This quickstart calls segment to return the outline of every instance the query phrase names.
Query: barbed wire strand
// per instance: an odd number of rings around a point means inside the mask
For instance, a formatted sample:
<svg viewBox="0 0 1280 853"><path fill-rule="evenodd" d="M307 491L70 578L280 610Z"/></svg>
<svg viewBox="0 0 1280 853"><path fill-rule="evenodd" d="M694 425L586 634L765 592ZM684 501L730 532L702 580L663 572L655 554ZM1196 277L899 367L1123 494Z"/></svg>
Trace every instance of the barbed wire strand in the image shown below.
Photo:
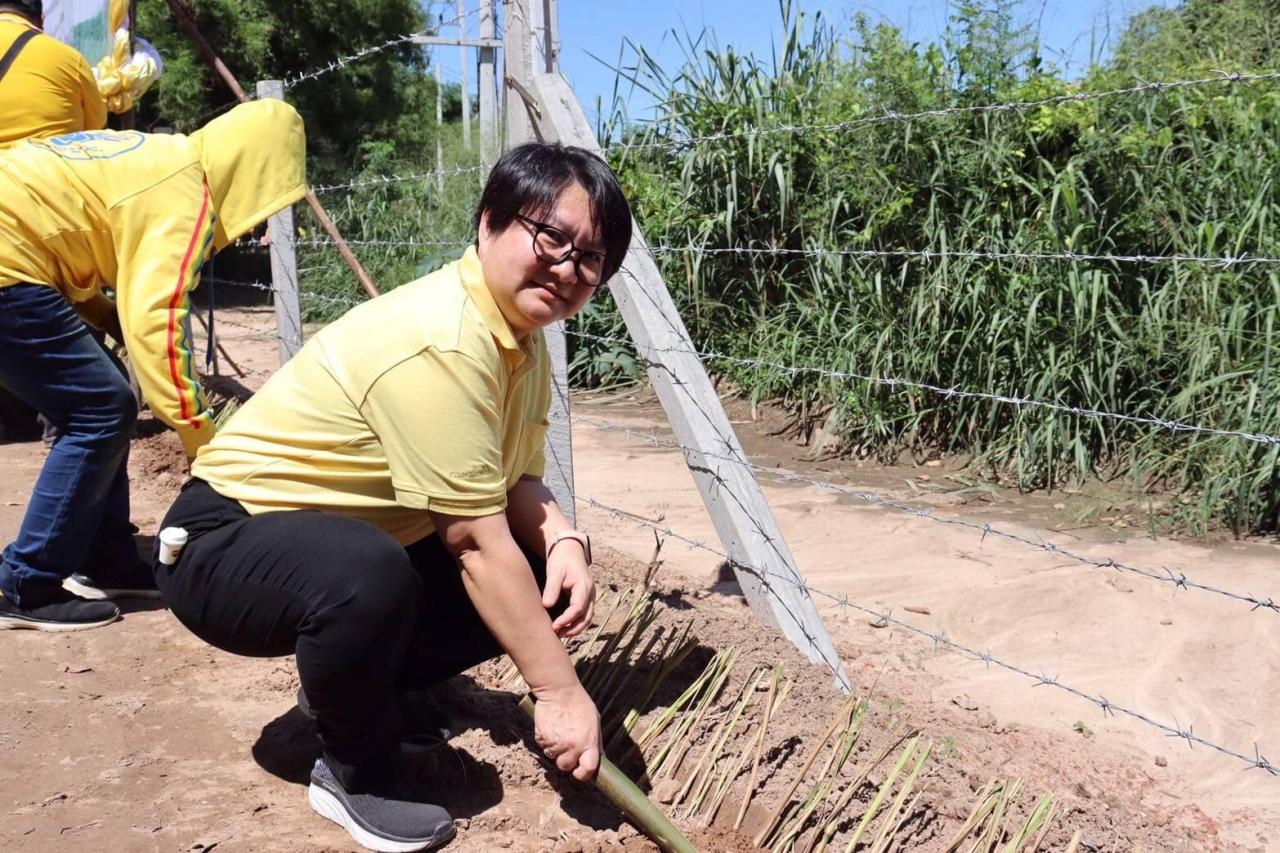
<svg viewBox="0 0 1280 853"><path fill-rule="evenodd" d="M681 140L634 143L614 143L605 148L606 153L652 149L676 150L700 143L753 138L772 135L823 132L840 132L876 124L908 122L931 118L1019 111L1075 103L1080 103L1146 93L1159 93L1215 84L1243 85L1280 79L1280 72L1249 74L1222 71L1211 77L1170 81L1143 82L1138 85L1099 92L1078 92L1025 101L940 108L904 113L889 111L842 122L813 124L785 124L772 127L713 133Z"/></svg>
<svg viewBox="0 0 1280 853"><path fill-rule="evenodd" d="M427 181L439 178L449 178L481 172L485 167L477 165L473 166L396 174L378 175L345 183L312 187L313 191L319 195L372 187L382 187L410 181Z"/></svg>
<svg viewBox="0 0 1280 853"><path fill-rule="evenodd" d="M886 259L907 258L929 260L1019 260L1036 262L1053 261L1129 264L1160 264L1189 263L1206 264L1227 269L1238 266L1261 265L1280 265L1280 258L1250 256L1245 253L1239 256L1157 255L1138 254L1134 255L1084 253L1067 250L1056 253L1045 253L990 250L931 250L785 249L731 247L705 248L694 245L682 246L655 245L648 248L653 255L680 254L769 256L838 257Z"/></svg>
<svg viewBox="0 0 1280 853"><path fill-rule="evenodd" d="M1266 265L1280 265L1280 258L1247 255L1231 256L1116 254L1072 252L1042 253L1005 251L951 250L938 251L930 250L782 249L727 247L715 248L692 245L681 246L657 245L646 248L655 258L665 254L832 257L844 257L876 259L967 260L1018 260L1034 262L1059 261L1077 263L1155 264L1196 263L1229 269L1237 266ZM336 191L432 177L441 172L429 172L416 174L381 176L367 180L318 188L317 192ZM386 239L373 241L348 240L352 244L414 247L428 245L465 245L469 243L431 242ZM476 171L479 166L451 171L444 174L459 174ZM332 245L332 241L319 241L308 245Z"/></svg>
<svg viewBox="0 0 1280 853"><path fill-rule="evenodd" d="M365 58L403 44L411 42L417 37L434 35L443 28L459 24L482 11L483 5L448 20L440 21L425 30L405 34L388 40L380 44L369 46L351 54L341 57L307 72L289 77L284 80L284 87L286 91L304 82L312 80L342 69Z"/></svg>
<svg viewBox="0 0 1280 853"><path fill-rule="evenodd" d="M460 248L472 245L475 241L471 239L462 239L450 241L426 241L378 239L360 239L344 240L348 245L398 247L422 248L426 247L439 248L451 247ZM337 245L331 238L306 238L293 241L293 246L306 247L331 246Z"/></svg>
<svg viewBox="0 0 1280 853"><path fill-rule="evenodd" d="M1159 571L1128 564L1112 559L1094 559L1041 539L1035 539L995 527L990 524L936 515L928 510L902 503L847 485L807 477L784 469L761 465L729 455L719 455L689 447L651 431L639 430L588 416L574 415L571 422L602 431L616 433L644 441L654 446L680 451L685 454L737 464L780 483L798 483L853 497L865 502L917 518L979 532L984 539L991 536L1028 546L1052 556L1058 556L1099 569L1109 569L1170 585L1177 589L1193 589L1221 596L1248 605L1252 611L1265 610L1280 614L1280 604L1271 598L1261 598L1250 593L1237 593L1193 580L1183 573L1166 567Z"/></svg>
<svg viewBox="0 0 1280 853"><path fill-rule="evenodd" d="M355 298L333 296L306 291L300 289L298 293L300 298L306 298L349 307L354 307L368 301ZM230 286L257 290L274 294L281 294L279 290L271 284L259 281L249 282L215 279L207 279L220 286Z"/></svg>
<svg viewBox="0 0 1280 853"><path fill-rule="evenodd" d="M718 557L736 568L751 572L761 579L763 589L769 590L771 581L788 582L804 593L821 598L843 608L851 608L872 616L879 622L894 625L972 658L1033 680L1039 685L1051 686L1094 704L1109 714L1119 713L1194 745L1199 744L1273 775L1280 775L1280 770L1270 763L1256 746L1253 758L1194 735L1193 727L1168 726L1146 715L1061 683L1058 678L1032 672L996 658L988 651L978 651L951 640L940 632L930 632L894 618L890 611L878 611L853 602L845 595L833 594L780 574L746 566L722 551L637 515L609 506L589 497L574 496L578 502L648 528ZM784 482L800 482L851 495L916 516L943 523L954 524L1020 542L1100 568L1113 568L1172 583L1181 588L1196 588L1253 603L1255 608L1278 609L1276 604L1215 589L1170 572L1168 577L1110 560L1100 561L1074 554L1050 543L1038 542L982 524L938 517L927 511L893 502L834 483L809 479L791 472L761 466L732 457L718 456L666 441L657 436L591 419L575 417L575 421L610 429L706 457L747 465L751 469L772 475ZM235 282L220 280L216 283L274 292L275 288L260 282ZM267 337L281 337L264 330L223 319L222 324ZM358 302L322 297L350 305Z"/></svg>
<svg viewBox="0 0 1280 853"><path fill-rule="evenodd" d="M1049 686L1094 704L1106 714L1122 714L1156 729L1168 736L1185 740L1190 747L1198 744L1245 763L1251 768L1263 770L1273 776L1280 776L1280 768L1270 763L1255 743L1254 756L1249 756L1214 743L1196 734L1192 725L1183 726L1177 722L1172 726L1157 721L1145 714L1114 703L1100 695L1096 696L1065 684L1056 676L1047 675L1045 669L1036 674L1023 667L1000 660L989 651L978 651L948 638L944 632L926 630L895 618L890 611L879 611L851 601L847 595L825 592L800 581L797 589L830 602L843 609L853 609L875 618L877 623L894 625L933 642L935 647L944 646L990 666L996 666L1034 681L1036 686ZM636 514L603 503L591 497L575 496L575 500L579 503L685 544L691 548L708 552L732 566L761 578L763 588L769 591L771 579L797 585L790 578L743 564L734 560L721 550L681 534L669 527Z"/></svg>
<svg viewBox="0 0 1280 853"><path fill-rule="evenodd" d="M788 376L807 374L844 381L861 381L893 389L903 388L924 391L951 399L976 399L1023 408L1038 408L1075 416L1099 418L1157 427L1176 433L1200 434L1236 438L1267 445L1280 445L1280 436L1210 427L1154 416L1137 416L1055 402L1037 400L1017 395L972 391L891 377L883 377L824 368L798 366L679 347L660 347L640 344L631 340L567 329L566 334L580 339L604 343L625 345L656 354L679 354L693 356L702 361L715 361L762 369L776 370Z"/></svg>

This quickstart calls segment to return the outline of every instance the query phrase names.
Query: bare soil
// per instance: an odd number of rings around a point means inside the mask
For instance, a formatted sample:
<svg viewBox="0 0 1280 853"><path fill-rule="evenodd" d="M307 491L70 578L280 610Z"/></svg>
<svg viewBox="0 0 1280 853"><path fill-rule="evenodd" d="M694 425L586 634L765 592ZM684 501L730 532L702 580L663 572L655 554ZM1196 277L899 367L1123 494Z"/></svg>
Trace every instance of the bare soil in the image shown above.
<svg viewBox="0 0 1280 853"><path fill-rule="evenodd" d="M240 659L203 645L161 608L142 607L107 629L61 636L12 631L0 637L0 850L351 850L350 838L306 806L305 783L315 752L314 728L293 706L297 683L292 659ZM805 485L768 486L769 500L810 584L879 606L1026 665L1053 664L1064 681L1165 717L1169 711L1210 739L1244 751L1280 741L1273 705L1279 690L1277 617L1124 578L1117 587L1107 573L882 510ZM989 778L1025 778L1031 797L1052 793L1064 809L1043 849L1061 850L1078 829L1088 850L1280 850L1280 781L1060 696L834 607L826 619L858 693L873 703L853 762L862 764L902 726L918 729L935 744L922 799L907 825L910 849L944 850ZM626 851L654 849L599 794L549 769L528 744L529 731L498 661L454 680L441 695L462 729L446 750L412 759L416 779L458 818L457 850ZM715 650L734 645L741 657L718 705L728 705L752 671L781 662L794 688L768 730L762 768L741 835L729 828L746 793L748 772L739 772L712 827L682 817L680 823L700 850L742 850L783 797L843 700L826 675L756 620L713 556L667 541L657 579L661 625L692 625L700 646L667 681L638 731L696 677ZM658 450L617 432L574 430L579 494L668 523L694 539L715 540L679 454ZM804 461L808 449L767 434L738 409L739 433L759 460L912 500L939 511L1027 530L1053 528L1060 496L1022 498L992 488L988 501L928 488L938 468L898 469ZM1183 543L1152 539L1109 524L1057 534L1084 552L1178 567L1261 593L1280 591L1280 559L1271 543ZM151 535L186 473L174 436L145 425L131 455L135 523ZM603 592L640 584L654 547L653 532L584 506L579 521L597 537ZM258 388L276 358L266 310L243 310L222 326L223 342L249 374L217 388L227 398ZM14 532L43 455L39 443L0 446L0 540ZM636 428L661 429L661 416L646 399L580 399L576 411ZM622 763L662 804L693 768L688 757L671 780L646 780L634 759ZM697 756L715 730L702 725L688 755ZM622 685L624 707L643 678ZM729 745L740 751L755 719Z"/></svg>

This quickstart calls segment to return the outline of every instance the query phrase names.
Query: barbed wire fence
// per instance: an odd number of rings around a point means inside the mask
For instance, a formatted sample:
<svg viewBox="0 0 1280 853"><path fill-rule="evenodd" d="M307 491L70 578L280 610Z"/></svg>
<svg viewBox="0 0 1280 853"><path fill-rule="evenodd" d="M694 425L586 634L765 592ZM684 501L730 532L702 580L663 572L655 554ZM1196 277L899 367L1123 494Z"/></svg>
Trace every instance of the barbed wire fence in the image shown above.
<svg viewBox="0 0 1280 853"><path fill-rule="evenodd" d="M1280 776L1280 769L1265 758L1259 746L1255 744L1252 756L1216 744L1195 734L1193 725L1183 725L1175 720L1173 725L1158 722L1150 716L1065 684L1042 668L1036 673L1024 667L1001 660L988 650L980 651L952 640L942 631L924 629L894 617L891 610L876 610L853 601L846 595L827 592L807 584L802 588L805 592L842 609L852 609L872 617L879 623L894 625L929 641L936 647L945 647L963 654L988 666L995 666L1033 681L1035 686L1048 686L1084 700L1100 708L1106 714L1120 714L1145 724L1170 737L1180 738L1188 743L1205 746L1221 754L1244 762L1251 768L1262 770L1272 776ZM755 567L741 565L724 551L643 516L614 507L587 496L578 496L579 503L716 557L726 563L762 577L766 585L792 582L790 578Z"/></svg>
<svg viewBox="0 0 1280 853"><path fill-rule="evenodd" d="M756 476L782 483L800 483L912 518L967 531L983 540L992 537L1087 568L1126 574L1177 591L1190 591L1241 606L1256 614L1280 614L1280 603L1265 591L1230 589L1193 578L1179 568L1141 566L1117 559L1093 557L1055 543L1036 533L1028 534L981 521L951 516L860 488L756 463L736 452L708 453L651 430L640 430L599 418L574 416L574 426L609 433L682 454L690 468L710 460L738 466ZM1214 742L1195 733L1191 724L1161 722L1156 715L1119 704L1098 693L1068 685L1045 669L1012 663L973 642L950 639L945 632L910 623L887 611L857 602L844 593L825 590L735 558L726 551L656 520L580 493L576 503L683 544L758 578L764 591L775 594L783 584L831 609L852 610L978 663L1003 670L1037 687L1049 687L1100 709L1104 715L1120 715L1192 746L1201 746L1274 777L1280 774L1256 743L1251 753ZM666 355L690 356L707 365L726 364L788 376L810 375L832 381L924 393L942 400L975 399L998 405L1115 422L1181 435L1200 435L1270 446L1280 445L1280 436L1246 428L1226 429L1151 412L1127 413L1092 405L1036 398L1005 389L978 389L937 384L924 378L861 373L718 352L711 348L646 346L627 338L570 330L568 334L579 341L633 348L637 361L650 370L671 370ZM1224 271L1280 266L1280 258L1246 255L1118 254L1069 250L1038 252L1007 251L992 247L941 251L864 249L834 246L814 246L801 249L750 246L644 245L642 240L634 246L651 257L690 254L756 257L850 257L869 261L908 260L925 262L958 260L1085 265L1152 265L1197 264ZM1123 97L1156 96L1196 87L1250 86L1280 80L1280 73L1246 74L1223 72L1209 77L1138 84L1102 92L1073 92L1027 101L859 116L843 122L810 125L786 124L677 139L658 139L609 145L604 153L623 158L633 151L658 150L675 155L695 144L755 138L772 134L841 133L874 124L905 123L955 116L1023 111ZM485 166L461 165L452 168L369 175L348 182L314 187L319 195L346 196L411 184L431 193L441 178L482 178ZM409 33L364 49L283 81L287 90L341 71L377 53L410 43L422 33ZM357 234L346 240L349 245L409 253L423 249L459 251L469 240L406 239ZM364 298L307 290L304 274L297 298L344 310L364 303ZM290 296L274 282L216 279L217 286L257 291L275 299ZM332 239L272 235L293 250L334 248ZM275 329L276 338L302 338L303 328ZM264 330L221 318L218 323L260 335ZM839 667L839 661L825 661L828 668Z"/></svg>

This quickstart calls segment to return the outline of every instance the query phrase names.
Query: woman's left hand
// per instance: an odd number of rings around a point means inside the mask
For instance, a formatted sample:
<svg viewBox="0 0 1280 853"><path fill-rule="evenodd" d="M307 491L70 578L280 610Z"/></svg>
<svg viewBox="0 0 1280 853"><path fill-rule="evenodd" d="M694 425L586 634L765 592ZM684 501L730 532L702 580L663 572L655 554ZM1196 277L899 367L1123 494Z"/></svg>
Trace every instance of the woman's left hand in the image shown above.
<svg viewBox="0 0 1280 853"><path fill-rule="evenodd" d="M573 542L555 549L546 562L546 584L543 591L542 602L545 609L552 609L560 599L563 592L569 594L569 603L563 613L553 621L553 628L557 636L564 638L578 635L590 624L593 612L595 586L583 550Z"/></svg>

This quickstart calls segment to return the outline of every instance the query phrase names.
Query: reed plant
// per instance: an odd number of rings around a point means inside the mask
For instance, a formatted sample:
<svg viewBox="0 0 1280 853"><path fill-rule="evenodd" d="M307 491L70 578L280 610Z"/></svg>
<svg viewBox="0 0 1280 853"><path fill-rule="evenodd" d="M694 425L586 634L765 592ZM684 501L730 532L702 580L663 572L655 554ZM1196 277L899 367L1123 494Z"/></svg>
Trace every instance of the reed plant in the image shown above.
<svg viewBox="0 0 1280 853"><path fill-rule="evenodd" d="M421 277L460 257L475 235L471 220L482 189L482 173L445 174L441 191L435 161L399 160L394 147L367 142L361 168L339 176L343 183L358 183L382 176L429 174L421 179L371 184L324 194L322 202L362 263L383 293ZM305 206L299 206L299 282L304 321L330 322L366 296L332 244L311 245L308 241L326 238L317 221ZM478 151L474 142L471 152L462 147L461 124L445 124L439 131L443 142L446 173L478 165Z"/></svg>
<svg viewBox="0 0 1280 853"><path fill-rule="evenodd" d="M843 371L1271 435L1280 434L1280 269L1269 265L849 256L828 250L1280 257L1280 86L1219 84L1035 108L830 127L859 118L1107 90L1135 84L1132 53L1071 83L1043 64L1033 48L963 41L983 12L965 6L946 43L918 47L889 25L856 20L847 34L796 12L783 0L784 39L768 61L683 34L687 62L669 72L638 47L623 75L655 94L658 117L648 125L614 124L606 141L655 144L614 148L611 155L650 244L673 248L656 256L698 348L822 374L712 360L708 364L754 400L778 400L802 433L830 427L842 453L890 460L954 453L985 474L1027 489L1058 488L1092 478L1121 478L1154 497L1172 528L1197 532L1222 524L1240 534L1280 529L1280 446L931 393L830 376ZM637 375L639 368L620 346L573 341L572 365L579 383L604 384ZM1181 67L1160 69L1165 76L1211 77L1232 58L1187 51ZM582 330L615 335L622 325L606 299L578 320ZM1251 48L1241 72L1275 70L1274 55Z"/></svg>

